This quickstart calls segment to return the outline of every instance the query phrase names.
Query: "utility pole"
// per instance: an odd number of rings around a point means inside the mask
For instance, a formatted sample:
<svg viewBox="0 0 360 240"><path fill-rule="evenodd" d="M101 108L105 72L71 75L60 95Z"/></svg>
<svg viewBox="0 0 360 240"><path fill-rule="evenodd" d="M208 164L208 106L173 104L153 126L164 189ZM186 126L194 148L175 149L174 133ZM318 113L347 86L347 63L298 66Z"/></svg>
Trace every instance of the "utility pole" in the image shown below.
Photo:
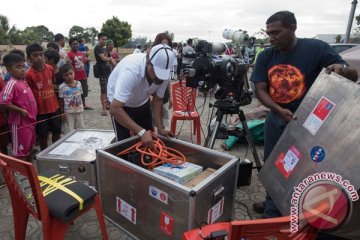
<svg viewBox="0 0 360 240"><path fill-rule="evenodd" d="M358 3L357 0L353 0L351 9L350 14L348 21L345 37L344 42L347 43L348 43L350 35L350 33L352 26L353 21L356 7L357 3Z"/></svg>

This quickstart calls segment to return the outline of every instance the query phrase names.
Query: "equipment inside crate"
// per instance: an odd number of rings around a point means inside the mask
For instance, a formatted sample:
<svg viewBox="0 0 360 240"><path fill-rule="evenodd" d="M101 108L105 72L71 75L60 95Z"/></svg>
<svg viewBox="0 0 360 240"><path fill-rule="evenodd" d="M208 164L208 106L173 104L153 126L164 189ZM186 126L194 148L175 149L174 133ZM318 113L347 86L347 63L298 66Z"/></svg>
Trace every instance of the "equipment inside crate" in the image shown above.
<svg viewBox="0 0 360 240"><path fill-rule="evenodd" d="M196 182L199 182L200 178L202 180L217 170L211 168L203 174L203 167L193 163L187 162L185 155L176 149L169 147L159 138L155 134L151 132L154 143L154 148L151 149L144 147L141 141L138 142L124 150L121 151L116 155L136 165L153 171L153 172L179 183L184 184L198 176ZM187 186L190 187L195 183L193 183Z"/></svg>

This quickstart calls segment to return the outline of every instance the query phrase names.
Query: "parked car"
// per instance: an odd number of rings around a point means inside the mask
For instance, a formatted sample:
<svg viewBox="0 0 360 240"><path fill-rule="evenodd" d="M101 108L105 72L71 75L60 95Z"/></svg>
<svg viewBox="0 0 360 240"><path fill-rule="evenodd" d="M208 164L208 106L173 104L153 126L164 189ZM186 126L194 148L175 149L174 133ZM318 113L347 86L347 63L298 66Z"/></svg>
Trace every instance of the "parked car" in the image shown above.
<svg viewBox="0 0 360 240"><path fill-rule="evenodd" d="M356 82L360 83L360 43L359 45L353 48L352 48L340 53L340 55L351 67L355 68L358 72L358 81Z"/></svg>
<svg viewBox="0 0 360 240"><path fill-rule="evenodd" d="M334 43L329 45L335 50L335 52L339 53L354 47L359 46L359 44L351 43Z"/></svg>

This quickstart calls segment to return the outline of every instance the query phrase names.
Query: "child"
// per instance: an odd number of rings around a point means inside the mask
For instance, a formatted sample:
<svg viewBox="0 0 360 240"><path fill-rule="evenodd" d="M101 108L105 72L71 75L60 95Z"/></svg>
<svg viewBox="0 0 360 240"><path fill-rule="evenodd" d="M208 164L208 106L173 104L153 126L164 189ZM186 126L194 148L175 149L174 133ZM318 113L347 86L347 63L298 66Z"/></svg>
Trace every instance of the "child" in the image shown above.
<svg viewBox="0 0 360 240"><path fill-rule="evenodd" d="M8 53L13 54L18 54L24 58L25 60L25 55L23 51L16 49L13 50ZM4 77L4 81L6 82L10 80L11 76L12 75L8 72L7 72ZM30 66L29 65L26 61L24 67L25 67L25 71L29 69Z"/></svg>
<svg viewBox="0 0 360 240"><path fill-rule="evenodd" d="M45 63L53 67L54 72L55 76L55 80L56 84L54 87L54 89L56 96L58 96L59 88L60 84L63 83L62 77L61 77L59 73L59 69L57 65L60 60L60 55L56 50L48 49L44 52L45 62Z"/></svg>
<svg viewBox="0 0 360 240"><path fill-rule="evenodd" d="M48 144L48 135L50 130L52 133L52 142L56 141L60 138L61 128L61 114L60 105L54 90L54 85L55 85L53 68L49 65L45 64L43 47L37 43L33 43L26 47L26 53L31 65L25 76L26 81L32 90L37 103L37 107L38 111L37 118L38 123L36 129L39 139L40 147L41 151L47 148Z"/></svg>
<svg viewBox="0 0 360 240"><path fill-rule="evenodd" d="M8 135L7 118L5 114L5 112L3 112L3 109L0 109L0 152L6 155L8 154L7 145L8 147L9 140ZM5 82L1 76L0 77L0 92L4 89L5 85ZM1 182L0 180L0 184L1 186Z"/></svg>
<svg viewBox="0 0 360 240"><path fill-rule="evenodd" d="M8 122L11 130L11 136L13 155L18 158L25 160L31 161L31 154L32 147L35 143L35 128L37 109L37 105L33 93L28 85L24 80L25 70L24 66L25 60L23 57L18 54L7 54L3 60L4 64L11 75L11 78L3 89L0 94L0 106L9 110Z"/></svg>
<svg viewBox="0 0 360 240"><path fill-rule="evenodd" d="M82 87L80 82L74 79L75 74L70 64L66 64L61 67L59 71L64 81L59 88L59 93L60 103L63 109L65 114L64 118L65 118L66 133L70 132L75 128L85 128L83 118L83 113L84 109L82 100L81 96L82 92Z"/></svg>
<svg viewBox="0 0 360 240"><path fill-rule="evenodd" d="M82 88L83 92L82 97L82 101L84 105L84 109L87 110L94 110L90 107L86 106L85 99L88 95L88 88L87 77L85 69L85 63L87 59L86 58L82 52L78 50L79 42L78 44L77 38L69 38L69 43L71 50L67 52L67 54L69 58L75 74L75 80L76 80L80 81Z"/></svg>

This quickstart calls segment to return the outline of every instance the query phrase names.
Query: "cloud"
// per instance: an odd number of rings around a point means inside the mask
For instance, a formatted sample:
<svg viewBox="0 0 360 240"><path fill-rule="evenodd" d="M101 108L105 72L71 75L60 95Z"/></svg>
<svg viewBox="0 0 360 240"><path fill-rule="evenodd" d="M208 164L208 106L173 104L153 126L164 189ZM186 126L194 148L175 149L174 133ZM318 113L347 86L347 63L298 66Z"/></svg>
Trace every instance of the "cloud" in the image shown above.
<svg viewBox="0 0 360 240"><path fill-rule="evenodd" d="M251 34L258 32L261 28L265 28L266 19L272 14L281 10L289 10L294 12L298 21L297 35L303 37L312 37L319 33L345 33L351 6L351 1L337 0L318 1L312 0L293 1L285 0L270 1L264 0L227 0L223 1L213 0L202 1L186 0L179 1L171 0L166 1L154 0L93 0L81 1L65 0L53 3L45 0L38 0L31 2L23 0L9 1L1 6L2 13L9 17L10 24L15 24L18 28L23 29L28 26L44 25L54 32L60 32L67 35L70 28L74 25L85 27L94 27L99 30L106 20L116 16L122 21L127 21L132 27L134 37L143 36L153 39L157 33L167 30L175 34L175 41L183 41L190 37L196 37L207 40L216 41L227 41L221 37L224 28L247 30ZM360 11L358 7L355 16L359 15Z"/></svg>

